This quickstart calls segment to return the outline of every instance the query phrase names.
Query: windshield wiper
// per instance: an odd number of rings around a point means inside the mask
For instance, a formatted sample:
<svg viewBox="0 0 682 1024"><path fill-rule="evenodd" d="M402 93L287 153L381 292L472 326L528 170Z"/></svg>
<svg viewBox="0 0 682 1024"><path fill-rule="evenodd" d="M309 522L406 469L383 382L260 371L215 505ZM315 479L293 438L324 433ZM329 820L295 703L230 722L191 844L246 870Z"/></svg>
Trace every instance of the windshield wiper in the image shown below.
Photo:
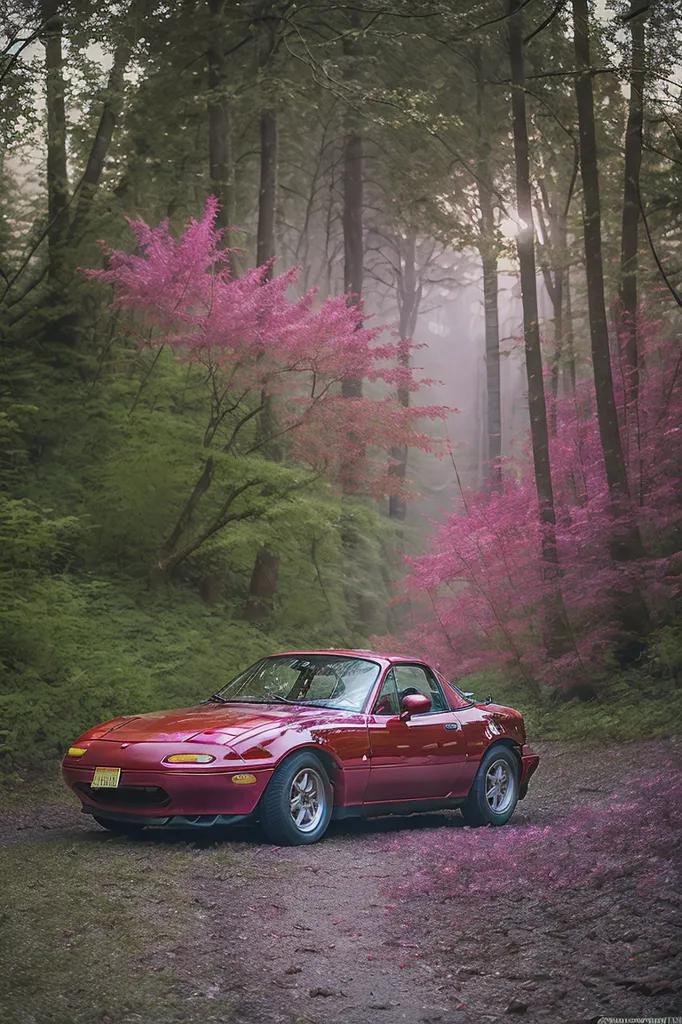
<svg viewBox="0 0 682 1024"><path fill-rule="evenodd" d="M227 703L256 703L261 704L274 702L289 705L309 705L313 703L312 701L307 701L303 699L297 700L287 698L273 694L261 697L248 697L250 696L231 698L226 698L219 693L216 693L206 700L201 702L203 704L208 704L212 702Z"/></svg>

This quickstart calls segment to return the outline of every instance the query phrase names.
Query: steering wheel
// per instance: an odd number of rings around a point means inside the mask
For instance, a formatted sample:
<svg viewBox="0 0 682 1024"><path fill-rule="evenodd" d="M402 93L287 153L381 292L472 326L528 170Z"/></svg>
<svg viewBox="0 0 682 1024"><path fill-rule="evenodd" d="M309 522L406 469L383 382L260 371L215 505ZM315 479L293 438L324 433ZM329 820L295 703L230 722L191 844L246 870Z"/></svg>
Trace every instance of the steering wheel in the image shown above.
<svg viewBox="0 0 682 1024"><path fill-rule="evenodd" d="M409 695L420 695L421 691L416 688L412 686L409 686L399 692L399 702L402 702L403 698Z"/></svg>

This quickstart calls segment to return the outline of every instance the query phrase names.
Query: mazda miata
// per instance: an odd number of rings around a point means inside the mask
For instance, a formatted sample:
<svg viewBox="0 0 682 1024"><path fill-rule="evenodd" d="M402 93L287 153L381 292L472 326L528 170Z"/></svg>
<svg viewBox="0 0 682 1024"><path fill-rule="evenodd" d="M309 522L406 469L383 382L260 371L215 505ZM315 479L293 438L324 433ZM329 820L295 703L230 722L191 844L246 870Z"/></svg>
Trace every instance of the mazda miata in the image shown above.
<svg viewBox="0 0 682 1024"><path fill-rule="evenodd" d="M204 828L258 819L267 839L281 845L311 844L322 837L332 819L459 807L467 825L504 825L520 800L540 760L527 744L523 718L518 711L465 694L422 660L363 651L329 650L280 654L261 659L197 707L115 718L84 733L68 750L63 761L63 778L95 821L110 831L128 833L152 826Z"/></svg>

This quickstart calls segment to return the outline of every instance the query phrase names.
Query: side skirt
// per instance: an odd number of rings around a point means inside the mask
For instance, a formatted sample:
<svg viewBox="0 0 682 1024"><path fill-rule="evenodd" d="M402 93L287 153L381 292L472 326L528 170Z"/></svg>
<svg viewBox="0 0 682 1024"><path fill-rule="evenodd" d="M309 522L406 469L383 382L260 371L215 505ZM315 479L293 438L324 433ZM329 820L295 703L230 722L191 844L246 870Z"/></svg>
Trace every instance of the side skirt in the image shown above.
<svg viewBox="0 0 682 1024"><path fill-rule="evenodd" d="M465 802L464 798L453 798L449 799L419 800L342 806L335 807L332 814L332 820L343 820L347 818L369 817L389 815L404 815L448 809L455 809L462 806Z"/></svg>

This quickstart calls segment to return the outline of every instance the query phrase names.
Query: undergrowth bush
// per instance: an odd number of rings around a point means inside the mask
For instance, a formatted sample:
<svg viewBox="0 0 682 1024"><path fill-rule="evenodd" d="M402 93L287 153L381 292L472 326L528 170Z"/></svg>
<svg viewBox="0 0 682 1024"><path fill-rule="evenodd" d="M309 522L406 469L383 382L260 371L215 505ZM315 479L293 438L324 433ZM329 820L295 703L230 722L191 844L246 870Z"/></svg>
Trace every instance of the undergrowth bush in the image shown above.
<svg viewBox="0 0 682 1024"><path fill-rule="evenodd" d="M470 674L456 681L462 690L474 692L478 700L491 695L495 703L515 707L523 712L530 740L560 740L591 743L618 742L676 734L682 719L682 694L676 660L682 648L682 633L667 627L652 639L648 660L636 670L621 673L612 664L596 681L596 695L584 700L577 696L567 700L563 691L544 691L544 700L540 703L529 696L526 680L508 674L500 670L489 670Z"/></svg>
<svg viewBox="0 0 682 1024"><path fill-rule="evenodd" d="M231 620L223 602L210 610L193 591L175 586L157 594L127 582L65 576L43 578L24 594L0 633L4 661L0 692L0 770L9 771L18 765L36 767L61 755L65 747L85 728L116 715L189 705L207 697L239 671L265 654L296 647L342 645L342 638L324 630L279 627L266 630L239 620Z"/></svg>

